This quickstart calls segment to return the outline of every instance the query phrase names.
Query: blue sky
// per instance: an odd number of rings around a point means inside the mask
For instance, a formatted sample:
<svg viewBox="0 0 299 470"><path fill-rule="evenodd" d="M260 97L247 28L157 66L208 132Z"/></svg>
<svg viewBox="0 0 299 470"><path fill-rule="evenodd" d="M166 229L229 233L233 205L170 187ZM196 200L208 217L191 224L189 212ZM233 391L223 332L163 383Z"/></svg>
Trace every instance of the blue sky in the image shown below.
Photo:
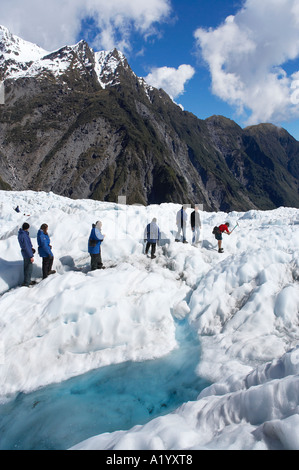
<svg viewBox="0 0 299 470"><path fill-rule="evenodd" d="M186 1L174 0L171 2L173 10L173 20L166 24L161 24L159 29L161 38L151 38L144 46L144 56L139 56L128 53L129 62L136 75L146 77L152 68L165 66L177 68L182 64L190 64L195 70L194 76L185 84L184 93L173 99L178 103L182 105L186 111L190 111L202 120L214 114L221 114L232 119L236 118L234 109L211 92L211 79L209 71L198 52L195 44L194 33L198 27L209 28L216 27L224 21L226 17L236 12L242 1L226 0L190 0ZM136 51L140 44L136 41Z"/></svg>
<svg viewBox="0 0 299 470"><path fill-rule="evenodd" d="M155 86L164 88L179 105L203 119L215 114L223 115L234 120L242 127L263 122L271 122L286 129L299 141L299 0L145 0L50 0L46 3L39 0L0 0L0 22L14 33L51 51L66 45L71 45L85 38L94 50L109 50L116 47L125 54L134 72Z"/></svg>

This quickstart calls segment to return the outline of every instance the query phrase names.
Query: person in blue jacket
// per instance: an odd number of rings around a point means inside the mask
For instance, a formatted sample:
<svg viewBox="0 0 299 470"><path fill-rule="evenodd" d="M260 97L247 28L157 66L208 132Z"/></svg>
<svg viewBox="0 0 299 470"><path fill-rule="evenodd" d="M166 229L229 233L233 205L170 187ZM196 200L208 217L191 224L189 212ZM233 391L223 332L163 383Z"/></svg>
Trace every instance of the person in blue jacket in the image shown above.
<svg viewBox="0 0 299 470"><path fill-rule="evenodd" d="M48 234L48 224L42 224L37 234L38 250L39 256L42 257L42 271L43 279L47 278L49 274L54 274L56 271L52 269L54 258L52 251L52 247L50 243L50 238Z"/></svg>
<svg viewBox="0 0 299 470"><path fill-rule="evenodd" d="M102 262L101 251L101 244L106 236L101 233L102 225L102 221L97 221L92 227L89 238L88 243L88 251L90 255L91 259L91 270L101 269L105 269Z"/></svg>
<svg viewBox="0 0 299 470"><path fill-rule="evenodd" d="M152 259L156 258L155 254L156 248L156 244L159 242L160 238L160 230L157 224L157 219L153 218L151 223L148 224L145 229L144 234L144 240L146 243L145 254L147 255L149 251L149 250L151 246L151 257Z"/></svg>
<svg viewBox="0 0 299 470"><path fill-rule="evenodd" d="M18 241L21 248L21 252L23 257L24 267L24 281L22 285L28 287L31 285L35 284L35 282L31 280L32 273L33 269L34 256L35 250L32 245L29 234L29 230L30 226L26 221L19 230L18 235Z"/></svg>

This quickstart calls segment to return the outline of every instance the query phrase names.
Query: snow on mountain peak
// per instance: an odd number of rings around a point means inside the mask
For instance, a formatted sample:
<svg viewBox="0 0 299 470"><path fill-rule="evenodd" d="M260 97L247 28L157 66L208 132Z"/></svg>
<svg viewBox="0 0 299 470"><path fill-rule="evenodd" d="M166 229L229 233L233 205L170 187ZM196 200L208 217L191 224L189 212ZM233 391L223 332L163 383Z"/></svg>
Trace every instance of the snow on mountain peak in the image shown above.
<svg viewBox="0 0 299 470"><path fill-rule="evenodd" d="M117 70L120 65L126 68L129 68L127 61L125 57L121 52L115 49L111 51L100 51L95 53L95 70L97 74L98 79L102 87L104 88L108 85L110 85L118 83L118 74Z"/></svg>
<svg viewBox="0 0 299 470"><path fill-rule="evenodd" d="M37 60L44 56L48 54L48 52L35 44L24 40L15 35L11 34L9 30L5 27L0 25L0 50L1 54L0 58L6 60L13 60L17 62L28 62Z"/></svg>
<svg viewBox="0 0 299 470"><path fill-rule="evenodd" d="M96 73L99 82L103 88L119 83L118 67L121 66L130 69L124 54L116 49L109 51L104 51L94 52L83 39L75 45L71 46L65 46L53 52L49 52L30 42L24 40L10 33L8 29L0 25L0 63L2 71L0 79L17 79L23 77L35 77L44 73L49 72L58 77L66 71L70 67L86 68L89 69L93 67ZM80 60L74 61L74 54Z"/></svg>

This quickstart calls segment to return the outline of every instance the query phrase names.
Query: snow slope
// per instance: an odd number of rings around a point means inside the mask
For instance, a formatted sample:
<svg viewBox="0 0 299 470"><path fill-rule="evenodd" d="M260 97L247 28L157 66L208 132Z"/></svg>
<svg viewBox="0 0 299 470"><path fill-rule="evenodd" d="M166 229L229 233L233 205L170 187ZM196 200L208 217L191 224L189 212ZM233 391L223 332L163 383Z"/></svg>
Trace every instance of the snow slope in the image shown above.
<svg viewBox="0 0 299 470"><path fill-rule="evenodd" d="M162 357L178 347L175 334L175 319L187 318L191 330L198 334L202 351L196 372L213 384L201 392L196 401L186 403L172 413L125 431L121 430L92 437L73 448L82 449L299 449L299 350L298 346L299 334L299 211L289 207L266 212L252 211L245 213L200 213L203 224L200 248L175 242L175 215L180 206L172 204L144 207L62 198L51 193L15 192L1 192L0 261L0 395L2 403L13 400L18 391L29 392L103 366L132 360L139 361ZM42 223L47 222L54 253L56 273L33 288L17 287L22 281L22 262L16 234L24 221L29 221L31 238L35 249L37 230ZM103 260L108 269L89 273L87 242L91 224L101 219L106 236L103 246ZM143 230L152 217L157 217L163 238L156 260L148 259L143 252ZM211 228L227 220L240 225L231 235L223 237L224 254L218 254ZM41 259L35 255L34 278L41 278ZM20 205L20 215L12 209ZM188 229L188 241L192 235Z"/></svg>

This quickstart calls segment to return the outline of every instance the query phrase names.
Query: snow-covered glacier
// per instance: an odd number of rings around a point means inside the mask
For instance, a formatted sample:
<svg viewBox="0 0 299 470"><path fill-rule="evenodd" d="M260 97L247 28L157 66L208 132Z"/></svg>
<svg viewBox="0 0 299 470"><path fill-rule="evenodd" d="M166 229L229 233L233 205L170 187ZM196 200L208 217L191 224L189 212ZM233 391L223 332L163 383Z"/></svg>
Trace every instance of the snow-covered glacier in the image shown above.
<svg viewBox="0 0 299 470"><path fill-rule="evenodd" d="M0 191L1 222L0 237L0 448L46 448L147 450L248 449L299 449L299 283L299 209L281 207L277 210L222 213L200 212L202 225L200 245L192 246L190 224L187 231L188 244L175 242L177 204L145 206L82 200L72 200L49 193ZM47 223L53 249L55 274L41 281L41 258L35 253L33 276L39 283L31 288L21 287L23 263L17 239L18 230L26 220L29 224L32 243L37 248L36 233L42 223ZM102 256L106 269L91 272L87 244L90 228L98 220L102 220L105 237L102 247ZM144 255L144 228L154 216L163 235L155 260ZM223 240L224 253L218 254L212 228L226 221L237 228ZM18 204L20 213L13 210Z"/></svg>

